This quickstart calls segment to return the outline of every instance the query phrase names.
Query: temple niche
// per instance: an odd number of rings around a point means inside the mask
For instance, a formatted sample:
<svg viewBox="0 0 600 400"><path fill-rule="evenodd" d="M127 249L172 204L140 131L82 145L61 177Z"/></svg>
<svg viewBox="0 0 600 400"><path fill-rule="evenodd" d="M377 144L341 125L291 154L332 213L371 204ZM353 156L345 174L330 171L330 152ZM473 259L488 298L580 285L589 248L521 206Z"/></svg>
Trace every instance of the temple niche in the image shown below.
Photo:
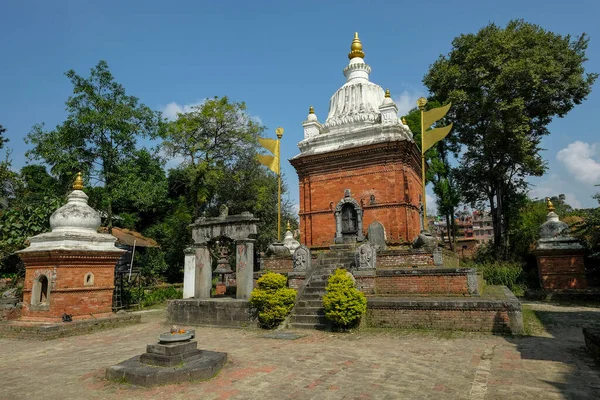
<svg viewBox="0 0 600 400"><path fill-rule="evenodd" d="M365 55L356 33L348 57L350 62L343 71L347 81L331 97L328 116L324 123L320 123L311 105L307 119L303 122L304 139L297 144L301 153L289 160L298 173L300 197L300 235L302 244L312 248L325 248L332 244L361 242L365 239L369 225L374 222L381 223L386 233L386 244L403 244L411 242L420 232L419 215L419 195L422 190L420 152L412 137L412 133L397 115L398 110L388 90L368 80L372 68L364 62Z"/></svg>

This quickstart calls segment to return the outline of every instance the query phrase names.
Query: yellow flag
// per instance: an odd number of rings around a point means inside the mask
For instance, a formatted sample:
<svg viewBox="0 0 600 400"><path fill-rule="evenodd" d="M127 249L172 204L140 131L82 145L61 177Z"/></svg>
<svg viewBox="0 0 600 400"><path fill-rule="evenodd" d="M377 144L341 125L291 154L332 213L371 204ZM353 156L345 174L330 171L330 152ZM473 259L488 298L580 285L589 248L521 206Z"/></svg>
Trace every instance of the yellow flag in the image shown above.
<svg viewBox="0 0 600 400"><path fill-rule="evenodd" d="M269 151L273 154L277 156L278 149L278 145L279 141L275 139L258 138L258 141L262 147L263 147Z"/></svg>
<svg viewBox="0 0 600 400"><path fill-rule="evenodd" d="M451 107L451 103L446 105L438 108L432 109L423 113L423 129L425 130L433 125L437 121L445 116Z"/></svg>
<svg viewBox="0 0 600 400"><path fill-rule="evenodd" d="M444 138L448 135L454 125L452 123L447 126L433 129L424 132L422 142L422 153L424 153L436 143Z"/></svg>
<svg viewBox="0 0 600 400"><path fill-rule="evenodd" d="M277 159L275 156L265 155L257 155L258 160L262 165L266 166L270 169L277 174L279 174L279 164Z"/></svg>
<svg viewBox="0 0 600 400"><path fill-rule="evenodd" d="M277 174L279 175L280 171L280 164L279 160L280 156L279 140L272 139L258 138L259 143L266 149L273 154L273 156L267 155L257 155L258 161L263 165L267 167Z"/></svg>

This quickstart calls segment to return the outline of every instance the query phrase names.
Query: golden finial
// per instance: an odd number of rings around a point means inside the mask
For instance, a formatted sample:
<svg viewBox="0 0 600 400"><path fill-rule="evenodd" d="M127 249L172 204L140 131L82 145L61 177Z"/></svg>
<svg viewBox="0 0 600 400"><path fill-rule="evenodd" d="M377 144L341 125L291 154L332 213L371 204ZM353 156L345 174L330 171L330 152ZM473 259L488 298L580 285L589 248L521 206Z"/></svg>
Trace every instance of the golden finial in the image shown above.
<svg viewBox="0 0 600 400"><path fill-rule="evenodd" d="M281 139L283 135L284 131L285 130L281 127L277 127L279 128L276 128L276 134L279 139Z"/></svg>
<svg viewBox="0 0 600 400"><path fill-rule="evenodd" d="M550 212L554 212L555 210L555 208L552 203L549 197L546 198L547 206L547 211Z"/></svg>
<svg viewBox="0 0 600 400"><path fill-rule="evenodd" d="M386 89L385 94L385 98L389 98L391 97L390 90L388 89Z"/></svg>
<svg viewBox="0 0 600 400"><path fill-rule="evenodd" d="M309 107L309 114L314 114L314 109L312 105Z"/></svg>
<svg viewBox="0 0 600 400"><path fill-rule="evenodd" d="M423 110L424 109L426 104L427 104L427 99L423 97L420 97L417 101L418 108L421 110Z"/></svg>
<svg viewBox="0 0 600 400"><path fill-rule="evenodd" d="M73 190L82 190L83 188L83 184L82 173L80 172L78 172L75 180L73 186Z"/></svg>
<svg viewBox="0 0 600 400"><path fill-rule="evenodd" d="M355 35L351 45L351 51L348 55L348 59L352 59L356 57L364 58L365 56L364 52L362 50L362 44L358 36L358 32L355 32Z"/></svg>
<svg viewBox="0 0 600 400"><path fill-rule="evenodd" d="M287 231L291 231L291 227L289 219L287 222Z"/></svg>
<svg viewBox="0 0 600 400"><path fill-rule="evenodd" d="M404 125L407 125L407 122L405 118L403 116L401 120Z"/></svg>

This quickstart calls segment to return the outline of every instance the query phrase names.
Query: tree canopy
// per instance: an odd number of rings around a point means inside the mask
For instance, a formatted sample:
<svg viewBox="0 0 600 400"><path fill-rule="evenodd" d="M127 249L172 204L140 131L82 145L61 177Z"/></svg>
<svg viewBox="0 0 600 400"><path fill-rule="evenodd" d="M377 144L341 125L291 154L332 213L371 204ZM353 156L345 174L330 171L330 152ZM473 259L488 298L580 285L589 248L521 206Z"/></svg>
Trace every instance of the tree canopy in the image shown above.
<svg viewBox="0 0 600 400"><path fill-rule="evenodd" d="M456 176L464 201L474 204L486 202L492 210L495 245L507 247L511 207L527 189L526 177L543 175L547 166L540 154L540 142L542 137L549 134L548 125L555 116L563 117L577 104L581 103L589 94L598 74L585 72L584 65L589 38L584 33L576 38L556 34L521 20L512 20L503 28L492 23L475 34L463 34L453 39L451 51L434 62L423 80L435 100L445 103L451 101L453 105L448 116L454 124L454 133L461 148Z"/></svg>
<svg viewBox="0 0 600 400"><path fill-rule="evenodd" d="M137 140L142 137L157 137L161 124L161 117L159 113L140 103L137 97L127 95L123 86L116 82L105 61L100 61L90 72L90 77L81 77L73 69L65 73L73 85L73 95L66 101L67 119L53 130L45 131L42 124L35 125L27 136L26 141L34 146L26 155L33 160L42 160L51 166L51 172L55 175L73 177L80 169L97 182L103 184L106 192L106 208L109 231L112 226L112 204L116 195L115 191L116 183L123 172L128 160L135 155Z"/></svg>

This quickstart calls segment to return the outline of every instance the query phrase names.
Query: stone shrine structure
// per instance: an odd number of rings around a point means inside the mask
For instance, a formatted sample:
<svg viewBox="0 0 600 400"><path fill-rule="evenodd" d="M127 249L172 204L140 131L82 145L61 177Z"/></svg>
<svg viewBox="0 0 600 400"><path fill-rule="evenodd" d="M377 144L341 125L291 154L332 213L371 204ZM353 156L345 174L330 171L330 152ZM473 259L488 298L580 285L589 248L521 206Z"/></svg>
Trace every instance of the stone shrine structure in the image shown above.
<svg viewBox="0 0 600 400"><path fill-rule="evenodd" d="M320 123L311 105L307 119L303 122L304 139L298 143L300 154L289 160L298 173L300 194L300 235L303 244L312 248L329 246L334 243L347 243L364 241L368 225L377 220L385 229L387 242L393 244L411 242L419 233L419 195L422 191L420 153L409 129L397 116L398 110L388 91L368 80L372 68L365 63L361 42L356 32L348 57L350 61L343 71L347 82L331 97L328 116L324 123Z"/></svg>
<svg viewBox="0 0 600 400"><path fill-rule="evenodd" d="M106 317L112 315L112 299L114 287L114 270L116 262L125 251L115 246L116 238L111 235L97 232L101 222L99 214L87 204L88 197L83 191L83 181L79 173L72 190L68 197L68 202L53 213L50 218L51 232L45 233L29 238L30 246L18 252L26 267L23 300L22 320L39 321L61 321L64 313L70 315L73 320Z"/></svg>
<svg viewBox="0 0 600 400"><path fill-rule="evenodd" d="M584 250L579 241L568 234L568 225L560 220L558 216L554 211L554 205L547 199L548 210L547 221L540 226L539 233L540 238L534 253L537 260L539 278L541 287L547 290L587 289L587 282L584 261Z"/></svg>
<svg viewBox="0 0 600 400"><path fill-rule="evenodd" d="M212 281L213 275L211 254L209 248L209 242L225 237L235 241L236 255L236 298L248 300L253 289L254 255L254 244L256 240L249 236L257 234L256 222L260 221L247 211L237 215L228 215L227 206L222 206L220 216L215 218L200 217L192 226L192 236L195 244L186 250L184 266L184 281L183 298L191 298L206 299L211 297Z"/></svg>

